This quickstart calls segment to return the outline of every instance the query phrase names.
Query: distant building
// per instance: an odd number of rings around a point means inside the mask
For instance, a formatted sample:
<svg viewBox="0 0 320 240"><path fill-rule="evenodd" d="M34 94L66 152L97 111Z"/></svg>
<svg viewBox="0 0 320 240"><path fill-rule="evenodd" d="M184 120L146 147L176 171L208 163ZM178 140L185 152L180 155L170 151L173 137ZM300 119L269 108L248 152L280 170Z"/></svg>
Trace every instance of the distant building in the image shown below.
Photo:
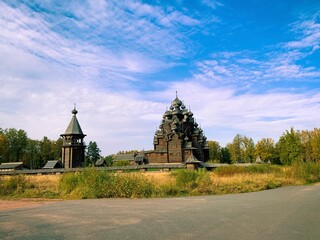
<svg viewBox="0 0 320 240"><path fill-rule="evenodd" d="M43 168L44 169L51 169L62 168L62 165L60 160L49 160Z"/></svg>
<svg viewBox="0 0 320 240"><path fill-rule="evenodd" d="M0 171L7 171L22 170L23 168L23 162L6 162L8 163L4 163L0 164Z"/></svg>
<svg viewBox="0 0 320 240"><path fill-rule="evenodd" d="M113 160L114 164L116 162L123 161L127 161L131 164L129 165L139 165L147 163L147 160L145 156L144 152L139 152L141 153L135 152L133 153L119 154L115 155L114 159Z"/></svg>
<svg viewBox="0 0 320 240"><path fill-rule="evenodd" d="M66 133L59 135L63 138L62 155L62 166L65 168L73 168L82 167L85 157L85 144L83 140L86 135L84 134L83 133L79 123L77 119L76 115L78 112L75 107L72 111L73 116L65 132Z"/></svg>
<svg viewBox="0 0 320 240"><path fill-rule="evenodd" d="M209 149L207 139L204 134L203 131L196 122L191 111L187 109L181 100L177 96L172 102L170 107L163 115L161 123L155 133L153 141L154 146L154 150L144 152L147 159L148 163L184 163L191 159L194 161L198 160L204 162L208 160L209 156Z"/></svg>

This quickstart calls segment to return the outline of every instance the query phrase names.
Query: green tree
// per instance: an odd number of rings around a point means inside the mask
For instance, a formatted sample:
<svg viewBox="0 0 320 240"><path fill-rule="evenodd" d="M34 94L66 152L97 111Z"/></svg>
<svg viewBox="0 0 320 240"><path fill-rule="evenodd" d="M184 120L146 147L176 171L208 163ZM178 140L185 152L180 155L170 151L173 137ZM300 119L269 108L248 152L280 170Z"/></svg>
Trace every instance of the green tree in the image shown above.
<svg viewBox="0 0 320 240"><path fill-rule="evenodd" d="M6 142L5 139L5 134L3 129L1 127L0 130L0 163L5 162L5 153L6 151L5 146Z"/></svg>
<svg viewBox="0 0 320 240"><path fill-rule="evenodd" d="M41 162L41 152L40 141L36 140L28 139L28 142L25 153L25 158L24 162L27 167L31 169L35 169L40 168Z"/></svg>
<svg viewBox="0 0 320 240"><path fill-rule="evenodd" d="M255 146L254 142L252 138L250 138L243 136L245 137L242 137L241 147L242 151L243 161L248 163L252 163L254 160Z"/></svg>
<svg viewBox="0 0 320 240"><path fill-rule="evenodd" d="M231 162L231 158L230 153L227 147L223 147L222 149L221 147L221 158L220 162L222 163L226 163L230 164Z"/></svg>
<svg viewBox="0 0 320 240"><path fill-rule="evenodd" d="M40 142L40 149L41 153L42 165L44 165L47 161L48 160L52 160L54 159L53 148L52 150L53 144L53 143L48 137L44 136L42 140Z"/></svg>
<svg viewBox="0 0 320 240"><path fill-rule="evenodd" d="M242 138L240 134L237 134L234 138L232 142L233 143L228 143L226 147L228 150L229 151L232 163L241 163L243 161L242 156L242 152L241 148L242 142Z"/></svg>
<svg viewBox="0 0 320 240"><path fill-rule="evenodd" d="M3 144L2 151L2 161L5 162L14 162L22 160L22 156L25 150L26 150L27 144L28 139L27 134L24 130L17 130L13 128L8 128L10 129L5 129L1 134L1 138L4 145Z"/></svg>
<svg viewBox="0 0 320 240"><path fill-rule="evenodd" d="M275 155L275 144L273 139L269 138L264 138L257 142L255 150L255 154L256 158L258 155L263 162L267 162L269 161L273 163L274 163Z"/></svg>
<svg viewBox="0 0 320 240"><path fill-rule="evenodd" d="M314 130L310 132L310 146L312 150L311 155L311 161L315 162L319 162L320 164L320 129L316 128Z"/></svg>
<svg viewBox="0 0 320 240"><path fill-rule="evenodd" d="M111 155L107 155L109 156L105 156L104 159L107 167L108 166L112 166L113 162L113 157L115 156Z"/></svg>
<svg viewBox="0 0 320 240"><path fill-rule="evenodd" d="M101 152L97 145L97 143L95 142L90 141L87 147L86 152L86 158L87 164L92 165L100 158L100 152Z"/></svg>
<svg viewBox="0 0 320 240"><path fill-rule="evenodd" d="M216 162L220 162L221 158L221 148L218 142L216 141L208 141L209 151L209 160L212 161Z"/></svg>
<svg viewBox="0 0 320 240"><path fill-rule="evenodd" d="M64 139L60 138L55 141L53 141L52 151L53 153L54 159L57 160L61 159L62 155L62 150L63 140Z"/></svg>
<svg viewBox="0 0 320 240"><path fill-rule="evenodd" d="M232 163L236 163L253 162L254 158L255 145L252 139L245 136L240 136L242 135L238 134L234 137L232 143L228 143L226 147L228 150L230 154L231 160Z"/></svg>
<svg viewBox="0 0 320 240"><path fill-rule="evenodd" d="M279 155L280 164L289 165L295 162L298 162L302 160L302 145L299 133L294 131L294 128L292 127L289 132L287 129L286 131L280 138L277 144L276 143L276 148Z"/></svg>

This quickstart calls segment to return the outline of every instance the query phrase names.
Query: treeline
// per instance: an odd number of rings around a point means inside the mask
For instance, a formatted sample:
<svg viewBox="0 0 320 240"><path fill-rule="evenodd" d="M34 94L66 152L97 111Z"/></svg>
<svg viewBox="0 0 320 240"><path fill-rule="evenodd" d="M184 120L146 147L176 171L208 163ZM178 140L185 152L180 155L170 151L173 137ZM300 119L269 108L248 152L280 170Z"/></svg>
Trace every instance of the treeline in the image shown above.
<svg viewBox="0 0 320 240"><path fill-rule="evenodd" d="M300 162L315 162L320 163L320 129L316 128L311 131L305 130L301 131L297 131L292 128L290 130L286 130L276 143L270 138L263 138L255 144L252 139L238 134L234 138L232 142L227 144L226 147L221 147L217 141L209 141L209 155L210 161L224 163L250 163L255 162L257 158L264 162L269 162L275 164L289 165Z"/></svg>
<svg viewBox="0 0 320 240"><path fill-rule="evenodd" d="M35 140L28 138L27 133L23 130L17 130L13 128L5 129L0 129L0 163L7 162L23 162L24 167L31 169L37 169L42 168L46 164L48 160L61 160L62 155L62 151L63 139L51 140L45 136L40 140ZM86 148L85 155L85 166L92 166L100 157L101 159L100 152L101 152L96 142L90 141Z"/></svg>
<svg viewBox="0 0 320 240"><path fill-rule="evenodd" d="M13 128L5 129L0 129L0 163L5 162L16 162L20 161L24 163L25 167L32 169L41 168L46 164L47 160L56 160L61 159L62 149L62 144L63 142L61 138L55 140L51 140L47 137L45 137L41 140L35 140L28 138L27 133L23 130L17 130Z"/></svg>
<svg viewBox="0 0 320 240"><path fill-rule="evenodd" d="M226 147L221 147L219 143L215 141L209 141L209 158L211 162L228 163L250 163L255 162L257 158L264 162L269 162L275 164L289 165L299 162L315 162L320 163L320 129L316 128L311 131L305 130L301 131L297 131L293 128L286 130L276 143L272 138L264 138L254 144L253 139L239 134L235 136L232 142L227 144ZM13 128L5 129L0 129L0 163L5 162L23 162L25 167L32 169L42 168L48 160L61 160L63 140L60 138L56 140L51 140L46 136L41 140L35 140L28 138L27 133L23 130L17 130ZM86 160L85 165L92 166L100 158L105 160L107 166L111 166L113 162L113 155L102 157L100 154L100 150L96 142L90 141L86 149ZM120 153L131 153L131 151Z"/></svg>

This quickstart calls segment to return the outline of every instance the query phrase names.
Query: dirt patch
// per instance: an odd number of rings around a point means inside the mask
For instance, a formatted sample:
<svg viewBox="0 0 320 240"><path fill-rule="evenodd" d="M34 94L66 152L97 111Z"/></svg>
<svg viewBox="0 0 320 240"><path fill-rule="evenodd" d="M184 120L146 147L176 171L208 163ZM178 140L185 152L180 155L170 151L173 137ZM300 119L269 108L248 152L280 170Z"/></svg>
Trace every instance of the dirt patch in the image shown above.
<svg viewBox="0 0 320 240"><path fill-rule="evenodd" d="M46 204L52 203L54 202L61 201L63 200L55 199L37 199L27 198L29 199L10 200L1 200L0 198L0 211L2 211L20 208L24 208L36 206Z"/></svg>

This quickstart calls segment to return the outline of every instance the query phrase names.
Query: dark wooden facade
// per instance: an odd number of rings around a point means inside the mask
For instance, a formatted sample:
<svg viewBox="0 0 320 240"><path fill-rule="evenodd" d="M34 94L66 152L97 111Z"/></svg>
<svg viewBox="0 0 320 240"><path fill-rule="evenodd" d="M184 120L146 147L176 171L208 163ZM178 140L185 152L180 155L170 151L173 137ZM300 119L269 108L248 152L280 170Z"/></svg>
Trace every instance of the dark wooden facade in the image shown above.
<svg viewBox="0 0 320 240"><path fill-rule="evenodd" d="M203 162L207 161L209 156L209 148L203 131L194 120L193 113L187 109L180 99L176 96L169 109L164 114L160 125L155 133L153 142L154 146L154 150L145 152L146 157L149 163L186 163L191 156Z"/></svg>
<svg viewBox="0 0 320 240"><path fill-rule="evenodd" d="M85 156L85 148L86 148L85 144L83 140L86 135L84 134L83 133L79 123L77 119L76 114L79 112L74 108L72 111L73 116L64 134L60 134L63 139L62 154L62 164L64 168L73 168L82 167L84 162Z"/></svg>

